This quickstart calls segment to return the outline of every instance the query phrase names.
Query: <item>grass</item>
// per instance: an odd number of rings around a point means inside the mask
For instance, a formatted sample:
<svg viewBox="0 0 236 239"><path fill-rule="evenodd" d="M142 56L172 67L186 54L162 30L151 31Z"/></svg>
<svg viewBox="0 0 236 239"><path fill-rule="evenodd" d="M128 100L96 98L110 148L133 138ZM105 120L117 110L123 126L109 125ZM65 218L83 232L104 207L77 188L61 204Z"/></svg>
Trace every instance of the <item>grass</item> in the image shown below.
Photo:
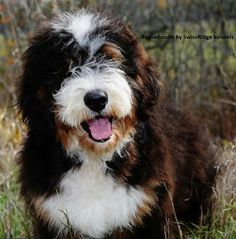
<svg viewBox="0 0 236 239"><path fill-rule="evenodd" d="M19 186L17 182L17 168L15 162L22 138L24 134L23 131L23 126L17 121L12 109L4 109L0 111L0 177L0 239L8 239L12 238L17 239L22 239L31 238L30 233L30 221L29 216L25 215L23 202L19 199Z"/></svg>
<svg viewBox="0 0 236 239"><path fill-rule="evenodd" d="M212 218L212 223L211 227L196 227L196 230L190 231L190 238L195 239L236 239L236 142L231 142L223 141L221 147L217 150L218 154L218 169L219 171L217 179L216 186L214 192L214 204Z"/></svg>
<svg viewBox="0 0 236 239"><path fill-rule="evenodd" d="M0 109L0 156L0 213L0 239L25 239L32 238L30 216L25 213L24 206L22 201L19 196L19 185L17 182L17 169L15 161L18 152L20 148L20 144L24 136L24 128L17 118L13 110L14 109ZM219 174L214 195L215 200L212 218L212 227L207 227L201 226L189 231L188 238L195 239L236 239L236 143L223 141L217 149L219 161Z"/></svg>
<svg viewBox="0 0 236 239"><path fill-rule="evenodd" d="M8 185L1 186L0 207L1 214L0 219L0 238L3 239L8 239L12 238L17 239L22 239L31 238L31 233L30 220L29 216L24 213L24 207L22 202L19 198L19 190L18 183L17 185L14 178L7 182Z"/></svg>

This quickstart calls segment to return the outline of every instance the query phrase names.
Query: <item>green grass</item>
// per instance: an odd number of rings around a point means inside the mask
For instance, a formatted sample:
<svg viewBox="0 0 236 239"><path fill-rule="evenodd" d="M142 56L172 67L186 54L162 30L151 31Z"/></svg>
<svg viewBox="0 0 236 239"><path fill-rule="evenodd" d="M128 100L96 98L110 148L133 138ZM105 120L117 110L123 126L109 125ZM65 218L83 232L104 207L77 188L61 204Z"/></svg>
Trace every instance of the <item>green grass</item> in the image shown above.
<svg viewBox="0 0 236 239"><path fill-rule="evenodd" d="M7 185L2 186L1 190L0 201L0 213L1 211L0 220L0 238L3 239L13 238L16 239L22 239L31 238L31 232L30 219L28 215L24 212L24 207L22 202L19 198L19 188L14 179L10 183L9 181Z"/></svg>
<svg viewBox="0 0 236 239"><path fill-rule="evenodd" d="M11 239L9 238L17 239L21 239L32 238L30 234L31 229L29 216L26 215L23 203L19 197L19 186L17 182L17 172L16 161L17 153L20 148L20 143L24 134L23 129L25 128L16 119L13 109L0 109L0 239Z"/></svg>

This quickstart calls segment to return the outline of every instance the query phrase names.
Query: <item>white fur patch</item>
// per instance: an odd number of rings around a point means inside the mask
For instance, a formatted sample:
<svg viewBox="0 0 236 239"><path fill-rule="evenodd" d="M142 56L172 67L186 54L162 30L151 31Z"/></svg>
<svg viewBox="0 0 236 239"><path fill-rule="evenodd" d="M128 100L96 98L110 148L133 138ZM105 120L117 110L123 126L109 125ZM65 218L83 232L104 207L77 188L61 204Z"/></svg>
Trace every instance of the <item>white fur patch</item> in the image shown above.
<svg viewBox="0 0 236 239"><path fill-rule="evenodd" d="M54 226L62 233L66 231L66 225L70 225L75 231L91 237L101 238L106 234L118 228L130 228L134 222L133 221L139 206L142 206L147 199L147 197L142 188L127 187L114 181L113 177L105 174L105 163L102 161L93 160L85 160L80 169L68 171L61 181L60 186L61 191L56 195L50 197L44 201L41 205L42 210L49 215L49 221L52 226Z"/></svg>
<svg viewBox="0 0 236 239"><path fill-rule="evenodd" d="M99 35L94 38L90 39L91 34L99 27L108 25L109 23L108 19L106 17L102 16L98 13L95 14L84 9L74 13L70 13L62 14L60 15L51 22L51 24L54 30L58 32L62 30L72 33L74 37L81 47L89 47L90 53L90 58L88 59L91 59L95 52L103 45L105 41L105 37L101 35Z"/></svg>
<svg viewBox="0 0 236 239"><path fill-rule="evenodd" d="M84 96L90 91L96 89L100 89L106 92L108 96L108 102L105 108L102 113L104 114L108 114L115 111L117 117L121 118L131 114L132 102L132 94L131 89L125 77L125 73L116 66L114 62L109 61L103 62L98 62L94 61L82 66L79 71L75 68L71 78L65 79L62 85L60 90L54 95L55 103L59 108L58 115L61 121L73 127L78 127L81 122L87 118L92 118L96 114L90 110L84 103Z"/></svg>

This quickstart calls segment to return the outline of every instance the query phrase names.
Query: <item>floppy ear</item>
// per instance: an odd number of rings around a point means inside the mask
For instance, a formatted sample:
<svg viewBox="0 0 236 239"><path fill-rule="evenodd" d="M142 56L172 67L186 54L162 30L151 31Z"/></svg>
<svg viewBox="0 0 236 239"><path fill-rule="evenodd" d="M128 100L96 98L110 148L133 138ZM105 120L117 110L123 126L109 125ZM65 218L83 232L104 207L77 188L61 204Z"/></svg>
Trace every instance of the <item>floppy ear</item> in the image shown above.
<svg viewBox="0 0 236 239"><path fill-rule="evenodd" d="M134 60L136 67L136 83L138 87L137 87L136 91L138 102L137 101L140 113L141 112L145 112L146 110L151 108L156 105L160 91L160 87L159 80L160 76L155 62L150 59L150 58L140 43L137 42L136 46L134 50L135 51L134 56Z"/></svg>
<svg viewBox="0 0 236 239"><path fill-rule="evenodd" d="M49 28L44 28L37 32L30 41L29 46L23 55L22 60L22 73L19 80L18 87L18 93L17 106L22 114L23 120L32 126L33 124L39 128L39 126L43 128L52 123L53 115L51 108L53 100L52 97L52 93L55 88L59 87L67 66L66 59L57 43L56 35L51 32Z"/></svg>

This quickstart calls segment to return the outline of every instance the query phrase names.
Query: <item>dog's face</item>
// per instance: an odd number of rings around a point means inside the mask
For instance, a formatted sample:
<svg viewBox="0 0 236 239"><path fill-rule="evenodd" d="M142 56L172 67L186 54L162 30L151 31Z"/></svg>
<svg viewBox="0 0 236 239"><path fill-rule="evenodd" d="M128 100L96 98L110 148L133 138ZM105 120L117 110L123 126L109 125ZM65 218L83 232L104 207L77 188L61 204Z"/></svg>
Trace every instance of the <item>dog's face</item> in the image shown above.
<svg viewBox="0 0 236 239"><path fill-rule="evenodd" d="M21 85L20 84L19 104L24 117L28 122L30 128L42 127L46 130L54 130L58 140L62 143L67 152L73 154L83 151L94 156L103 155L117 150L131 138L135 130L135 125L138 120L142 120L148 117L148 112L155 103L159 92L157 72L154 65L134 36L125 25L118 20L101 14L90 12L84 10L73 14L67 14L56 17L39 31L33 38L30 46L24 56L24 66ZM56 126L48 129L49 125Z"/></svg>

